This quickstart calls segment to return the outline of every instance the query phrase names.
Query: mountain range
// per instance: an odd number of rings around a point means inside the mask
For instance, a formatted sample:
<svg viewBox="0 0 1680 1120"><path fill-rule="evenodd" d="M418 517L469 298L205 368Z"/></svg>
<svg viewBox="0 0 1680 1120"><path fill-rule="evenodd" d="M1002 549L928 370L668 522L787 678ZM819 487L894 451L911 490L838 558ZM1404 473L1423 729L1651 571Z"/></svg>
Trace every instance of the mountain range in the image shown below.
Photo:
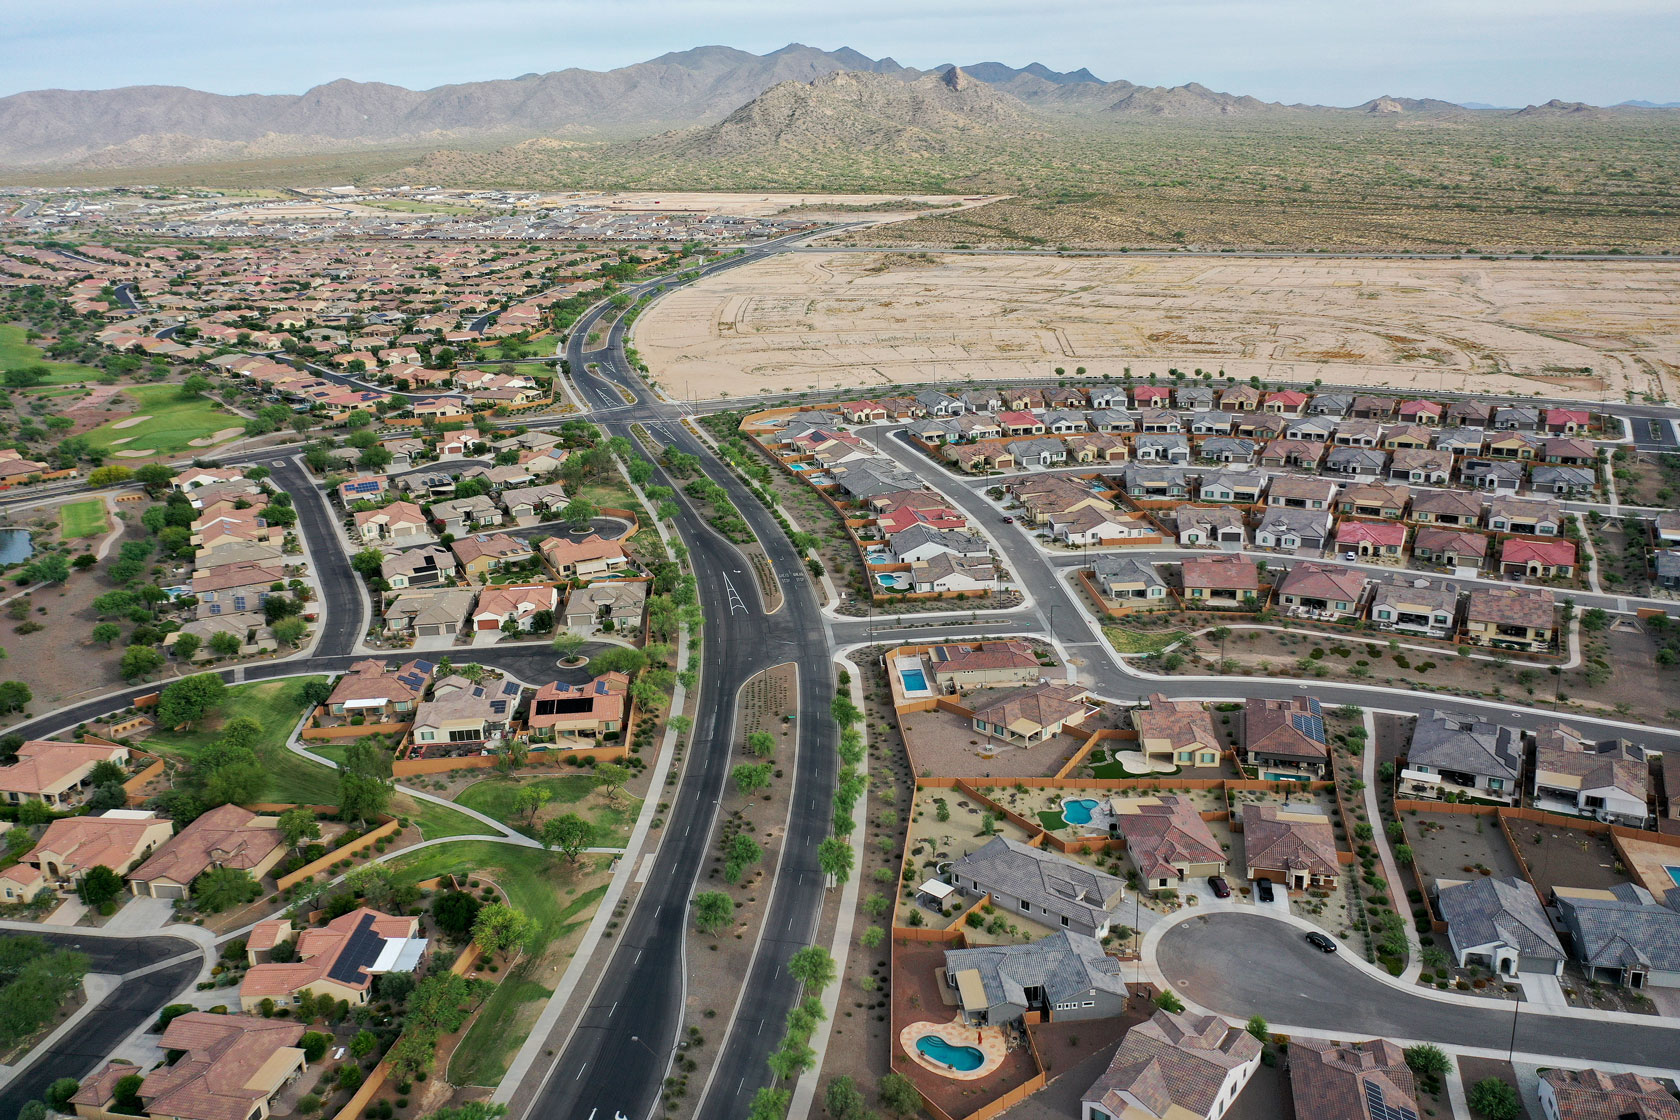
<svg viewBox="0 0 1680 1120"><path fill-rule="evenodd" d="M919 70L843 48L833 51L794 44L761 56L719 45L694 48L606 72L571 69L420 90L340 79L295 95L220 95L174 86L142 86L100 91L38 90L0 98L0 167L22 170L142 167L389 147L483 148L533 139L630 142L648 154L735 153L751 147L826 148L863 144L934 153L952 138L996 129L1022 136L1069 119L1099 125L1127 119L1261 117L1316 113L1446 117L1475 115L1478 111L1443 101L1384 96L1350 108L1280 104L1212 90L1196 83L1164 88L1101 80L1085 69L1060 73L1036 63L1018 69L997 62ZM1580 118L1650 110L1640 103L1604 109L1556 100L1503 115Z"/></svg>

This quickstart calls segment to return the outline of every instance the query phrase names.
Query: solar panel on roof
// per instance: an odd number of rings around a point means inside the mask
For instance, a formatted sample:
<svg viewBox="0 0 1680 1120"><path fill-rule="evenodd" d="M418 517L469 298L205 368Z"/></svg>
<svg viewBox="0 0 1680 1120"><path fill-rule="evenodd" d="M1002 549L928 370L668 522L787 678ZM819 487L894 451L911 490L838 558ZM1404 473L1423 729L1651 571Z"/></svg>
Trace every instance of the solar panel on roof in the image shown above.
<svg viewBox="0 0 1680 1120"><path fill-rule="evenodd" d="M363 914L347 941L343 949L327 973L329 978L347 984L358 984L362 978L362 968L372 965L378 958L383 948L384 939L373 930L374 914Z"/></svg>
<svg viewBox="0 0 1680 1120"><path fill-rule="evenodd" d="M1296 729L1318 742L1324 742L1326 738L1325 724L1321 716L1314 715L1310 716L1295 714L1291 718Z"/></svg>
<svg viewBox="0 0 1680 1120"><path fill-rule="evenodd" d="M506 700L493 700L490 705L492 712L496 714L505 714L507 705Z"/></svg>
<svg viewBox="0 0 1680 1120"><path fill-rule="evenodd" d="M1382 1086L1371 1080L1364 1080L1363 1082L1368 1109L1372 1120L1418 1120L1418 1114L1410 1108L1402 1105L1389 1104L1385 1098L1385 1092Z"/></svg>

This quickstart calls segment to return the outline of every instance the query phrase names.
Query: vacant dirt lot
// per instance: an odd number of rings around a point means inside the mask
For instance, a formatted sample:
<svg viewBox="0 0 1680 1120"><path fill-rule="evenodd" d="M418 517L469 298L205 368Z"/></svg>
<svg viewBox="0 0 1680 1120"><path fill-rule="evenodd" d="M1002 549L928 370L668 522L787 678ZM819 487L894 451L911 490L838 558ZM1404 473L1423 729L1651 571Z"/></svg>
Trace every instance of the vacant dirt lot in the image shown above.
<svg viewBox="0 0 1680 1120"><path fill-rule="evenodd" d="M1205 370L1242 378L1380 385L1413 391L1474 390L1497 395L1543 394L1621 399L1624 393L1680 394L1680 267L1663 263L1250 259L1131 257L1081 258L859 253L782 254L671 293L637 322L637 347L659 379L674 390L742 395L855 385L876 392L896 383L1044 377L1057 367L1098 377Z"/></svg>

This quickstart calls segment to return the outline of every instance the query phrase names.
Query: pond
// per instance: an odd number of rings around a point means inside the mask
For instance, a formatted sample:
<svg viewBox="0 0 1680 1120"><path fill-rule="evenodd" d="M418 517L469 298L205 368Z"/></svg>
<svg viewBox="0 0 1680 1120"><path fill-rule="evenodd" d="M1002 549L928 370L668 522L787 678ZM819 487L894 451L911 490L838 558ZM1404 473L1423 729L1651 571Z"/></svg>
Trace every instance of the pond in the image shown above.
<svg viewBox="0 0 1680 1120"><path fill-rule="evenodd" d="M7 565L21 562L28 559L34 552L30 530L18 528L0 528L0 565Z"/></svg>

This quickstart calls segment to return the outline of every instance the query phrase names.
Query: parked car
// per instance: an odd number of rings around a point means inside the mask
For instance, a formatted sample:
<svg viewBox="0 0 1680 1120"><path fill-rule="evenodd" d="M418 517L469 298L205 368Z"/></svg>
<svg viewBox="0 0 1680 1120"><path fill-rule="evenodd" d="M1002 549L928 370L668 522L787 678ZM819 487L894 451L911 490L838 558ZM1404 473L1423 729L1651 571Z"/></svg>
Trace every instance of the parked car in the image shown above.
<svg viewBox="0 0 1680 1120"><path fill-rule="evenodd" d="M1209 885L1216 897L1223 899L1230 897L1231 891L1228 883L1221 875L1209 876Z"/></svg>
<svg viewBox="0 0 1680 1120"><path fill-rule="evenodd" d="M1015 519L1011 516L1006 516L1001 519L1004 524L1013 524Z"/></svg>
<svg viewBox="0 0 1680 1120"><path fill-rule="evenodd" d="M1270 902L1274 899L1272 881L1262 878L1256 881L1256 889L1259 900L1263 902Z"/></svg>
<svg viewBox="0 0 1680 1120"><path fill-rule="evenodd" d="M1358 557L1357 553L1352 551L1348 551L1343 554L1343 559L1347 561L1357 561Z"/></svg>
<svg viewBox="0 0 1680 1120"><path fill-rule="evenodd" d="M1307 934L1305 938L1307 942L1325 953L1334 953L1338 951L1338 945L1334 940L1324 933L1315 931Z"/></svg>

